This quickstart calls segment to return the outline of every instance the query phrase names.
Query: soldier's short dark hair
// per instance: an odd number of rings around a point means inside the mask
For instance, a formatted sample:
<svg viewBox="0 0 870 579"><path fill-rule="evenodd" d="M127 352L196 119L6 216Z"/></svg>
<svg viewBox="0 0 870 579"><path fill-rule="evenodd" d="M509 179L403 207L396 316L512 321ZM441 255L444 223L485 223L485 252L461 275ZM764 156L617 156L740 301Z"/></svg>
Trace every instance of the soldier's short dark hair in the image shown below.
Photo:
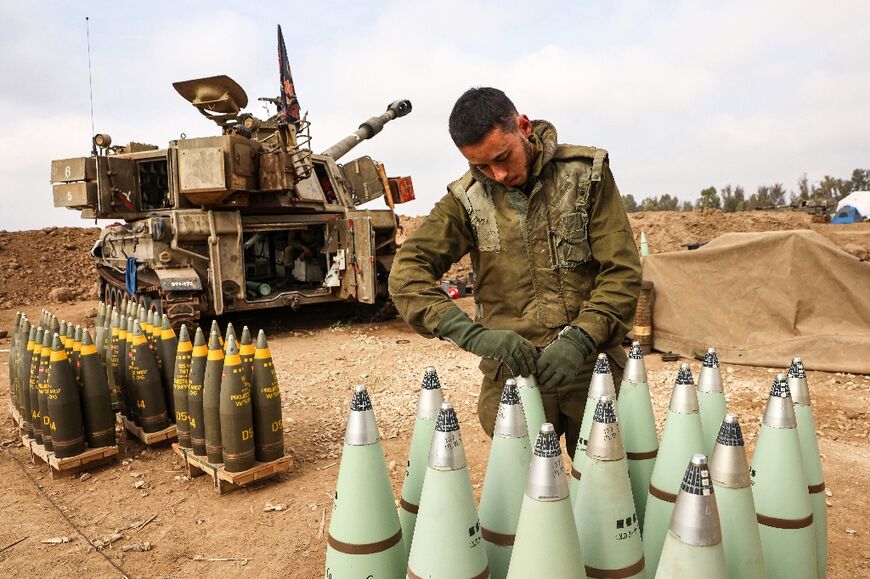
<svg viewBox="0 0 870 579"><path fill-rule="evenodd" d="M501 90L490 87L474 87L462 94L456 102L449 117L449 133L456 146L460 148L479 143L496 125L506 132L512 132L516 130L515 120L518 113L513 103Z"/></svg>

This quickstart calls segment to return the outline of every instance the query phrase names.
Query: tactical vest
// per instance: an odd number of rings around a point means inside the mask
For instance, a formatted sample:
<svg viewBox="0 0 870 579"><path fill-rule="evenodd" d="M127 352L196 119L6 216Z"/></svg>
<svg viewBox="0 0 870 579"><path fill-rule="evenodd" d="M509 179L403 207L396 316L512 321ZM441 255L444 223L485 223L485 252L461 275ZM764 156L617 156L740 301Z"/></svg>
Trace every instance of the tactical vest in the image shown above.
<svg viewBox="0 0 870 579"><path fill-rule="evenodd" d="M477 245L471 254L476 280L474 296L477 307L476 319L491 329L513 329L538 346L545 346L554 339L560 329L575 319L593 286L599 268L591 251L588 234L589 217L608 155L606 149L558 144L551 159L544 164L528 195L485 178L478 178L470 171L447 188L466 210Z"/></svg>

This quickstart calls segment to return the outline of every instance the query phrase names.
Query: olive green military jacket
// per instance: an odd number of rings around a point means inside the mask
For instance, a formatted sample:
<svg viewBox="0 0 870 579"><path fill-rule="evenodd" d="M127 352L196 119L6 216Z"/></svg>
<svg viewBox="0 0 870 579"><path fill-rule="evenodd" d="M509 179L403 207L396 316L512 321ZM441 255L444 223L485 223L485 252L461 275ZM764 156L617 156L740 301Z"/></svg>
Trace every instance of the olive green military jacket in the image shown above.
<svg viewBox="0 0 870 579"><path fill-rule="evenodd" d="M490 180L474 168L448 186L448 192L397 253L391 270L389 289L400 315L419 333L433 337L445 311L455 306L437 282L452 265L470 252L476 279L474 294L477 321L492 329L514 330L540 348L547 346L567 324L582 328L595 342L599 351L613 350L622 341L632 321L641 282L640 261L627 217L604 150L590 147L557 144L555 127L545 121L534 121L531 141L537 147L525 193Z"/></svg>

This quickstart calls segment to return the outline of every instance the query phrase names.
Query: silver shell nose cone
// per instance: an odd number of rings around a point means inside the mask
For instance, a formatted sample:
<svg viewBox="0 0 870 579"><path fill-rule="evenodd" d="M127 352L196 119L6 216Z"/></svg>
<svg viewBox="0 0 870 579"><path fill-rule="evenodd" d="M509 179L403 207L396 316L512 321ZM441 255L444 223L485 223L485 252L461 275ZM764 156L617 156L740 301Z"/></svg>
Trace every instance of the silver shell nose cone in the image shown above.
<svg viewBox="0 0 870 579"><path fill-rule="evenodd" d="M791 429L796 428L796 418L794 406L788 384L783 374L778 374L774 380L764 414L763 423L768 426L779 429Z"/></svg>
<svg viewBox="0 0 870 579"><path fill-rule="evenodd" d="M718 510L706 457L701 454L696 454L692 458L685 473L671 519L669 531L685 544L700 546L711 546L721 543L721 530Z"/></svg>
<svg viewBox="0 0 870 579"><path fill-rule="evenodd" d="M511 378L506 380L505 386L503 390L493 432L493 437L514 438L522 438L528 436L528 429L521 401L518 392L515 379Z"/></svg>
<svg viewBox="0 0 870 579"><path fill-rule="evenodd" d="M379 442L379 435L373 412L372 404L365 385L357 385L354 390L348 418L345 439L345 443L352 446L365 446Z"/></svg>
<svg viewBox="0 0 870 579"><path fill-rule="evenodd" d="M558 438L551 423L543 423L535 443L535 447L530 466L525 494L530 498L540 501L554 501L563 500L568 497L568 483Z"/></svg>
<svg viewBox="0 0 870 579"><path fill-rule="evenodd" d="M429 467L436 470L449 471L467 467L467 463L459 427L458 419L450 401L444 401L441 405L431 443L429 457Z"/></svg>

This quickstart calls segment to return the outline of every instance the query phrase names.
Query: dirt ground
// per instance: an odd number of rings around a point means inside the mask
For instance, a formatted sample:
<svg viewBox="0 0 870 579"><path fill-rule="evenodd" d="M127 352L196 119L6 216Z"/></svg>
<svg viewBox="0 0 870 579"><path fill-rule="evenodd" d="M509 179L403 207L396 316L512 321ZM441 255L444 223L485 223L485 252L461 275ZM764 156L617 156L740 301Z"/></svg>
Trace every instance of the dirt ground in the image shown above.
<svg viewBox="0 0 870 579"><path fill-rule="evenodd" d="M103 554L131 577L194 577L210 575L322 577L331 502L339 466L345 422L353 385L364 382L371 392L395 494L399 494L423 367L433 363L460 418L472 480L479 499L490 444L478 423L475 410L480 376L476 358L444 342L417 337L401 320L378 324L348 324L336 310L323 308L277 320L274 315L245 319L253 327L266 326L281 384L284 408L285 444L296 464L284 478L219 497L204 477L185 481L179 462L169 448L148 449L121 436L118 462L92 471L86 482L75 478L51 480L44 466L31 464L26 451L15 443L15 431L8 411L9 395L6 363L0 364L0 443L0 511L0 576L68 577L72 576L121 577ZM870 502L867 498L870 470L868 439L870 432L870 376L809 372L829 496L830 577L847 578L870 575ZM738 413L751 448L775 369L724 365L723 372L730 409ZM646 357L656 416L662 421L679 362L664 363L656 354ZM87 323L94 316L94 302L75 302L51 306L59 316L77 323ZM99 553L90 548L65 517L93 541L119 530L124 538ZM122 552L122 546L148 541L154 548L146 552ZM1 309L0 328L9 328L16 310ZM283 512L263 512L266 501L288 505ZM42 544L43 539L70 536L69 544ZM196 556L240 559L229 561L195 561ZM39 306L23 307L31 319L38 318ZM156 517L139 531L128 527ZM146 481L143 490L131 486L138 479ZM8 349L8 338L0 340L0 349ZM690 361L697 375L698 361Z"/></svg>

